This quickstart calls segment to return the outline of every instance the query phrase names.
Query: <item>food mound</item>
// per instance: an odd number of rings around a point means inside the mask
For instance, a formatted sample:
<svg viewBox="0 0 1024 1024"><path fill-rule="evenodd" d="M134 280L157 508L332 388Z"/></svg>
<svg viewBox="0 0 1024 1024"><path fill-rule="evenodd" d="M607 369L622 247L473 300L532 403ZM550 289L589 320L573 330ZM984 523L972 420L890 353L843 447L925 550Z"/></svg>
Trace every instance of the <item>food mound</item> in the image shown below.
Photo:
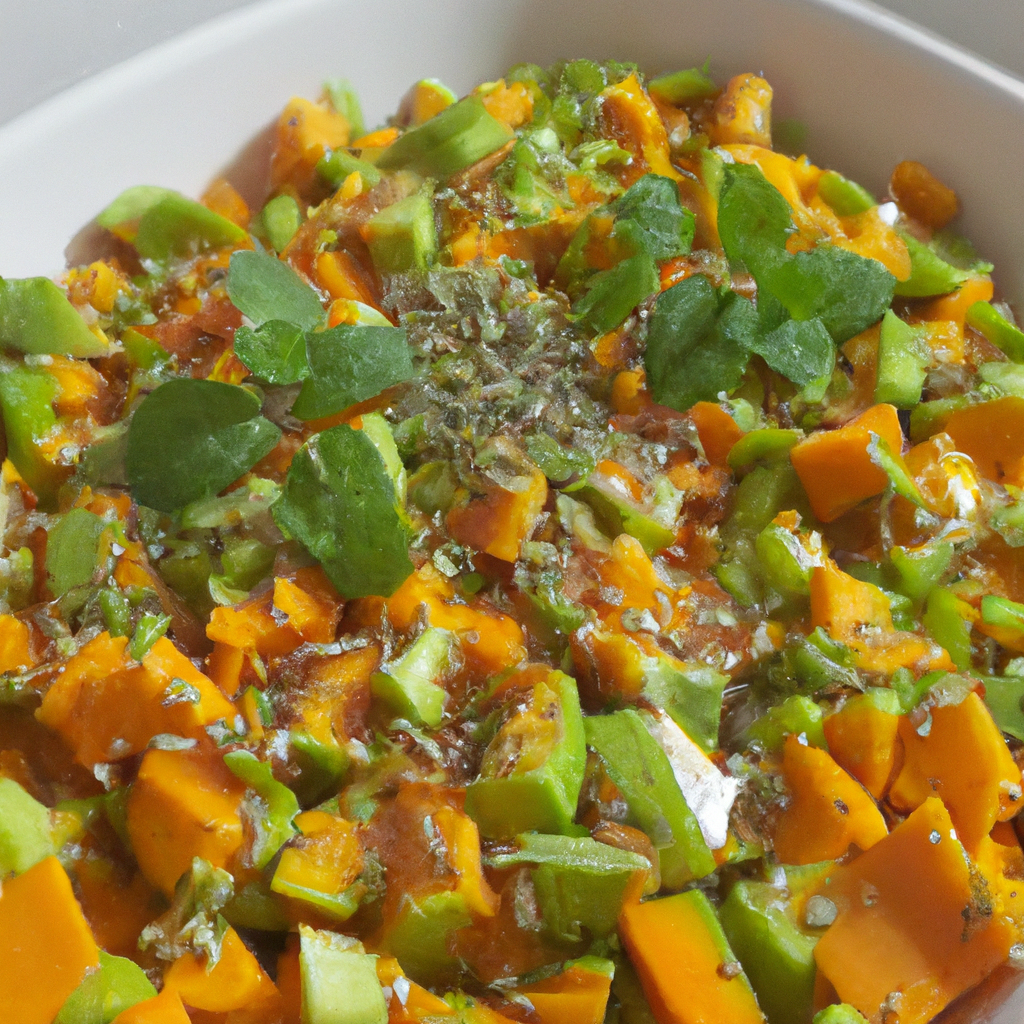
<svg viewBox="0 0 1024 1024"><path fill-rule="evenodd" d="M699 69L645 80L632 65L579 60L544 69L523 64L461 99L432 79L414 85L390 125L367 133L353 89L332 81L319 102L293 98L277 121L268 191L248 202L224 179L197 202L155 185L128 189L100 214L92 258L60 279L0 280L0 395L5 439L0 657L0 1017L26 1024L396 1024L410 1022L573 1024L921 1024L1024 952L1021 753L1024 730L1024 338L971 245L949 230L957 197L919 163L899 164L881 206L863 187L772 146L770 85L748 73L719 88Z"/></svg>

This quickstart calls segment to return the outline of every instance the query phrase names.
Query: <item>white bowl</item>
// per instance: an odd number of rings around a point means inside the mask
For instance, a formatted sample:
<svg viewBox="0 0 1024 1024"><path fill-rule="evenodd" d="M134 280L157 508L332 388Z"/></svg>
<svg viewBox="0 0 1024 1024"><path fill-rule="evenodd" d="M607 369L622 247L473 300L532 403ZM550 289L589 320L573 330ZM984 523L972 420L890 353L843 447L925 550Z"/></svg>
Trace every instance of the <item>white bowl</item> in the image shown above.
<svg viewBox="0 0 1024 1024"><path fill-rule="evenodd" d="M160 184L194 195L275 115L292 94L315 96L326 76L343 75L358 85L370 124L387 116L411 81L438 76L458 92L499 74L512 63L582 56L634 60L653 73L710 62L720 81L740 71L761 71L775 88L777 116L796 118L808 125L807 152L820 165L834 167L882 195L892 167L902 159L919 159L959 193L962 203L961 229L997 267L997 284L1004 296L1024 304L1024 83L868 3L846 0L418 0L270 0L216 19L67 91L0 129L0 275L26 276L59 272L66 243L112 198L131 184ZM1017 1024L1024 1019L1024 989L995 1012L999 994L974 1002L949 1020ZM1004 989L1017 980L1006 974Z"/></svg>

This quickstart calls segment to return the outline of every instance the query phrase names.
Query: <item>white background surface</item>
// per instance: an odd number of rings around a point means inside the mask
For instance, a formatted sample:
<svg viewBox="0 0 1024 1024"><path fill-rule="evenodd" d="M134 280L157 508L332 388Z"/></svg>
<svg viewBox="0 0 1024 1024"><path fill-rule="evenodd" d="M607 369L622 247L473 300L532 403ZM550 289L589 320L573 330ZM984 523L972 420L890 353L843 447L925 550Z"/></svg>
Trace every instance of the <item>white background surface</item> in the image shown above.
<svg viewBox="0 0 1024 1024"><path fill-rule="evenodd" d="M0 0L0 125L65 88L186 29L232 9L251 4L254 0ZM1024 78L1024 0L878 0L882 6L915 21ZM580 9L584 11L586 0L581 0Z"/></svg>

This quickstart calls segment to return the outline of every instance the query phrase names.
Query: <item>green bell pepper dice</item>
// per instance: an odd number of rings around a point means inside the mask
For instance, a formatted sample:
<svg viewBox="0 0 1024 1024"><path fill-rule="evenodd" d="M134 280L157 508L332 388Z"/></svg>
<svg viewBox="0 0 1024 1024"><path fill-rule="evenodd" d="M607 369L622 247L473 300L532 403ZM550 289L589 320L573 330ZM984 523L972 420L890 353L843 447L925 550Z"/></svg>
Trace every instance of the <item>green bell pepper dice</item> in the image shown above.
<svg viewBox="0 0 1024 1024"><path fill-rule="evenodd" d="M300 928L300 963L302 1024L386 1024L388 1017L387 1002L376 972L376 958L364 952L361 944L350 938L327 931L317 931L302 924Z"/></svg>
<svg viewBox="0 0 1024 1024"><path fill-rule="evenodd" d="M587 743L603 758L609 776L621 792L628 806L631 822L645 832L658 850L663 884L669 888L679 888L694 879L704 877L715 870L716 862L703 837L696 817L688 806L676 780L666 754L647 730L639 714L630 708L608 715L588 717L585 721Z"/></svg>
<svg viewBox="0 0 1024 1024"><path fill-rule="evenodd" d="M575 680L560 672L552 672L547 682L535 687L533 705L526 714L543 715L548 722L557 718L556 738L538 766L523 768L537 758L526 748L511 767L496 756L503 748L507 726L501 727L489 746L480 775L467 789L465 809L478 825L482 836L494 839L511 838L528 831L568 834L576 829L573 823L586 763L586 743L583 722ZM538 697L539 689L548 694L541 701Z"/></svg>
<svg viewBox="0 0 1024 1024"><path fill-rule="evenodd" d="M93 333L61 289L51 280L41 277L22 279L0 279L0 346L13 348L31 354L61 354L85 358L109 354L109 344Z"/></svg>
<svg viewBox="0 0 1024 1024"><path fill-rule="evenodd" d="M602 844L588 837L574 837L528 833L517 838L518 851L494 855L487 861L492 867L503 868L524 864L532 865L531 875L539 906L547 929L559 940L574 942L588 936L592 938L604 937L614 931L621 908L631 883L639 873L647 874L650 864L641 855Z"/></svg>
<svg viewBox="0 0 1024 1024"><path fill-rule="evenodd" d="M449 666L452 638L451 632L437 627L429 627L409 648L401 657L371 677L371 691L374 697L384 701L393 711L413 724L435 728L441 724L447 693L436 681Z"/></svg>
<svg viewBox="0 0 1024 1024"><path fill-rule="evenodd" d="M719 918L731 948L743 967L769 1024L789 1024L810 1019L815 977L814 949L818 938L801 929L779 889L768 883L742 880L734 886L719 910Z"/></svg>
<svg viewBox="0 0 1024 1024"><path fill-rule="evenodd" d="M271 766L246 750L236 750L224 754L224 761L229 769L261 798L263 810L255 819L256 836L253 845L252 856L256 868L264 868L280 849L296 832L293 822L300 809L299 802L292 790L274 778Z"/></svg>
<svg viewBox="0 0 1024 1024"><path fill-rule="evenodd" d="M458 962L449 950L449 941L454 932L471 924L472 917L462 894L448 889L420 897L404 896L398 918L383 935L383 944L387 951L398 959L409 976L422 985L445 985L458 972Z"/></svg>
<svg viewBox="0 0 1024 1024"><path fill-rule="evenodd" d="M445 109L421 125L406 132L381 154L376 163L377 167L385 170L410 169L423 176L444 180L497 150L515 137L512 130L489 114L479 96L469 96Z"/></svg>
<svg viewBox="0 0 1024 1024"><path fill-rule="evenodd" d="M129 959L111 955L100 949L98 969L87 973L80 986L67 998L53 1024L110 1024L123 1010L156 996L156 990L140 966Z"/></svg>
<svg viewBox="0 0 1024 1024"><path fill-rule="evenodd" d="M36 800L12 779L0 777L0 878L11 872L21 873L55 852L53 843L48 809Z"/></svg>

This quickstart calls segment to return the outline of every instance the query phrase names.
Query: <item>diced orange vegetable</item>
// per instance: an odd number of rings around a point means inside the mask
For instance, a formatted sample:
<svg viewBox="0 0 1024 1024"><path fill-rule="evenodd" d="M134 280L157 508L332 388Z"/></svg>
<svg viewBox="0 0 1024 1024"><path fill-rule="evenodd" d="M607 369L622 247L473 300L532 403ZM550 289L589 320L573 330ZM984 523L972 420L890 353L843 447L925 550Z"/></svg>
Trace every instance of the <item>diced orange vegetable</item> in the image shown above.
<svg viewBox="0 0 1024 1024"><path fill-rule="evenodd" d="M526 658L525 639L521 628L511 617L492 609L456 603L453 585L428 563L407 578L386 603L390 620L398 630L407 630L416 622L421 606L426 606L430 625L451 630L459 636L463 656L474 668L492 674L515 665Z"/></svg>
<svg viewBox="0 0 1024 1024"><path fill-rule="evenodd" d="M957 197L955 192L936 178L927 167L916 161L906 160L897 165L890 178L890 190L897 203L903 211L933 230L941 229L956 216L958 209Z"/></svg>
<svg viewBox="0 0 1024 1024"><path fill-rule="evenodd" d="M189 1015L186 1011L176 990L165 987L158 995L124 1010L114 1018L112 1024L191 1024Z"/></svg>
<svg viewBox="0 0 1024 1024"><path fill-rule="evenodd" d="M301 1024L301 973L299 955L301 949L298 932L292 932L287 935L284 948L277 958L276 983L282 999L282 1017L281 1024Z"/></svg>
<svg viewBox="0 0 1024 1024"><path fill-rule="evenodd" d="M31 651L31 634L27 625L12 614L0 615L0 673L23 671L34 666L34 660Z"/></svg>
<svg viewBox="0 0 1024 1024"><path fill-rule="evenodd" d="M764 1019L745 975L721 971L725 958L732 959L713 914L702 895L695 890L671 896L627 905L619 918L619 930L631 961L641 980L644 992L658 1024L761 1024Z"/></svg>
<svg viewBox="0 0 1024 1024"><path fill-rule="evenodd" d="M365 273L352 256L344 250L324 251L316 257L315 266L318 281L333 299L345 299L357 301L375 307L377 303L368 283Z"/></svg>
<svg viewBox="0 0 1024 1024"><path fill-rule="evenodd" d="M135 870L126 883L112 862L104 858L88 856L76 861L73 870L83 910L98 944L112 955L131 957L137 953L139 936L144 927L160 913L162 900L141 874Z"/></svg>
<svg viewBox="0 0 1024 1024"><path fill-rule="evenodd" d="M958 450L973 460L982 476L997 483L1024 487L1024 399L1014 396L1006 396L995 400L971 406L954 412L946 424L945 431L953 440Z"/></svg>
<svg viewBox="0 0 1024 1024"><path fill-rule="evenodd" d="M647 171L677 180L682 177L670 161L667 131L656 107L644 91L634 73L621 82L607 87L602 93L601 115L605 122L607 134L635 157L623 171L630 184Z"/></svg>
<svg viewBox="0 0 1024 1024"><path fill-rule="evenodd" d="M447 525L452 534L459 542L508 562L514 562L518 557L523 541L529 538L547 499L548 487L544 473L535 468L527 475L515 477L517 489L513 490L498 486L491 487L484 497L471 500L468 505L452 509L447 518Z"/></svg>
<svg viewBox="0 0 1024 1024"><path fill-rule="evenodd" d="M988 710L979 696L972 692L960 704L930 709L930 726L923 723L916 728L909 718L901 718L898 731L904 747L903 766L889 793L889 800L899 811L913 810L933 794L939 796L947 807L961 841L970 853L975 853L982 838L990 833L996 821L1012 818L1024 804L1022 798L1021 773Z"/></svg>
<svg viewBox="0 0 1024 1024"><path fill-rule="evenodd" d="M207 673L212 682L229 698L235 697L241 682L241 676L246 660L246 652L240 648L221 642L215 642L213 650L206 660Z"/></svg>
<svg viewBox="0 0 1024 1024"><path fill-rule="evenodd" d="M535 983L520 987L517 991L530 1001L541 1024L603 1024L610 992L611 975L575 964L559 974Z"/></svg>
<svg viewBox="0 0 1024 1024"><path fill-rule="evenodd" d="M404 979L403 989L408 986L404 999L393 996L389 1008L389 1024L411 1024L435 1017L447 1017L456 1015L456 1011L442 999L416 983L407 979L397 959L381 955L376 962L377 976L382 985L391 986L394 991L397 979Z"/></svg>
<svg viewBox="0 0 1024 1024"><path fill-rule="evenodd" d="M234 929L229 927L223 938L220 958L210 971L205 957L199 957L189 951L173 962L164 974L165 987L176 991L187 1006L214 1012L226 1012L245 1008L271 999L277 994L276 987L260 966L254 955L247 948Z"/></svg>
<svg viewBox="0 0 1024 1024"><path fill-rule="evenodd" d="M743 435L743 431L732 417L717 403L702 401L697 403L690 409L689 414L695 425L703 448L709 462L713 465L726 469L728 452Z"/></svg>
<svg viewBox="0 0 1024 1024"><path fill-rule="evenodd" d="M810 584L811 626L824 628L836 639L850 647L856 652L858 666L867 670L891 674L898 667L911 667L921 671L938 670L954 671L955 667L946 651L933 642L911 633L896 631L893 626L888 600L880 588L842 572L830 558L823 565L812 568Z"/></svg>
<svg viewBox="0 0 1024 1024"><path fill-rule="evenodd" d="M816 945L815 956L819 968L834 985L841 1000L852 1005L872 1021L882 1021L884 1005L898 1013L900 1024L925 1024L961 993L973 986L1005 959L1017 933L1011 922L999 916L987 916L977 902L978 891L962 846L954 837L953 824L941 800L931 797L887 837L862 855L834 872L822 894L835 904L839 915Z"/></svg>
<svg viewBox="0 0 1024 1024"><path fill-rule="evenodd" d="M288 625L295 630L304 641L311 643L326 644L334 641L340 610L339 603L326 595L307 592L290 579L278 577L274 582L273 607L288 616Z"/></svg>
<svg viewBox="0 0 1024 1024"><path fill-rule="evenodd" d="M55 857L48 857L21 874L4 881L0 894L0 1006L3 1018L13 1024L50 1024L69 995L77 988L87 971L99 965L99 951L64 869Z"/></svg>
<svg viewBox="0 0 1024 1024"><path fill-rule="evenodd" d="M434 814L434 823L443 838L451 865L457 876L455 891L463 897L467 909L474 915L488 917L496 914L499 898L484 878L482 869L479 831L475 822L467 815L449 806L440 806Z"/></svg>
<svg viewBox="0 0 1024 1024"><path fill-rule="evenodd" d="M274 876L274 886L280 882L330 895L340 894L357 879L364 866L364 852L357 828L353 823L323 811L308 811L296 817L296 824L302 834L302 839L283 848Z"/></svg>
<svg viewBox="0 0 1024 1024"><path fill-rule="evenodd" d="M792 800L779 815L774 841L776 857L784 864L807 864L836 859L844 855L852 843L865 851L888 834L883 816L872 798L856 779L841 769L826 751L801 743L798 735L790 734L785 741L782 772Z"/></svg>
<svg viewBox="0 0 1024 1024"><path fill-rule="evenodd" d="M955 291L947 295L938 297L919 307L915 311L916 318L925 321L955 321L961 330L964 328L967 310L977 301L989 301L993 298L994 288L991 279L987 277L970 277Z"/></svg>
<svg viewBox="0 0 1024 1024"><path fill-rule="evenodd" d="M396 127L392 126L373 131L351 142L350 147L360 149L373 149L386 147L396 140L400 132Z"/></svg>
<svg viewBox="0 0 1024 1024"><path fill-rule="evenodd" d="M243 843L243 830L239 809L246 787L226 766L218 750L203 745L187 750L147 750L128 801L127 825L132 847L141 870L149 882L170 897L178 879L190 866L194 857L201 857L217 867L228 867Z"/></svg>
<svg viewBox="0 0 1024 1024"><path fill-rule="evenodd" d="M766 80L756 75L745 73L732 78L715 102L713 118L709 133L715 145L735 143L771 148L771 109L773 90Z"/></svg>
<svg viewBox="0 0 1024 1024"><path fill-rule="evenodd" d="M262 659L289 654L303 642L297 631L288 624L279 624L272 614L272 593L265 593L235 606L219 606L213 610L206 628L207 637L216 643L222 643L244 650L254 650Z"/></svg>
<svg viewBox="0 0 1024 1024"><path fill-rule="evenodd" d="M793 465L806 491L815 515L823 522L831 522L863 500L883 492L888 485L888 475L871 461L868 449L873 432L885 441L894 456L899 457L902 447L903 436L896 408L885 403L869 409L843 427L829 431L816 431L795 446L790 453Z"/></svg>
<svg viewBox="0 0 1024 1024"><path fill-rule="evenodd" d="M221 719L234 719L234 708L206 676L165 637L158 639L139 666L133 663L127 651L128 639L101 633L71 658L44 697L36 718L63 736L81 764L88 766L122 759L144 750L151 737L166 732L189 738L205 738L205 726Z"/></svg>
<svg viewBox="0 0 1024 1024"><path fill-rule="evenodd" d="M533 117L533 96L523 82L513 82L510 86L503 81L482 94L482 101L489 114L513 129L516 129Z"/></svg>
<svg viewBox="0 0 1024 1024"><path fill-rule="evenodd" d="M317 162L327 150L345 146L349 143L350 128L347 119L325 104L319 104L297 97L289 101L279 118L276 131L276 142L271 165L272 182L275 186L285 183L290 177L310 176Z"/></svg>
<svg viewBox="0 0 1024 1024"><path fill-rule="evenodd" d="M617 413L629 415L636 415L651 405L651 400L645 386L645 375L643 369L629 369L620 371L614 379L611 392L610 403L613 410Z"/></svg>
<svg viewBox="0 0 1024 1024"><path fill-rule="evenodd" d="M886 794L896 761L899 716L883 711L869 700L861 697L853 697L837 712L824 719L824 730L830 753L837 764L860 782L877 801Z"/></svg>
<svg viewBox="0 0 1024 1024"><path fill-rule="evenodd" d="M218 178L206 189L201 198L202 203L210 209L241 227L247 227L251 216L248 206L243 198L230 182L223 178Z"/></svg>

